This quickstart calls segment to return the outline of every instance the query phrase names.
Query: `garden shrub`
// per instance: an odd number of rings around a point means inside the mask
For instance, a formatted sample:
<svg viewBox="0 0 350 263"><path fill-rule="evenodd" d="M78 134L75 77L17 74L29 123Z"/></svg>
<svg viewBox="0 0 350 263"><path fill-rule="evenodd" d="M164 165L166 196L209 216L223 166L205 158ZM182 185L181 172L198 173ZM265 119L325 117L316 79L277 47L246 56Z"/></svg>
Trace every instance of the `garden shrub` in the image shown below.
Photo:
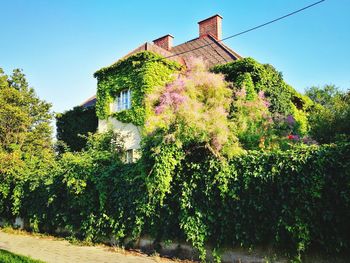
<svg viewBox="0 0 350 263"><path fill-rule="evenodd" d="M136 214L135 199L142 198L143 188L136 174L138 170L137 164L124 165L122 161L123 155L123 138L118 134L110 132L104 134L97 134L90 137L85 151L74 153L64 153L58 161L58 165L42 183L43 188L37 188L27 200L27 206L31 203L35 204L27 214L32 221L37 224L32 226L42 231L54 232L57 228L62 229L69 234L90 241L96 241L103 237L107 238L113 236L119 240L126 236L125 232L129 234L135 231Z"/></svg>
<svg viewBox="0 0 350 263"><path fill-rule="evenodd" d="M233 98L229 117L236 123L237 133L236 133L243 148L250 150L257 150L288 149L292 143L316 142L309 138L309 115L315 105L310 98L299 93L284 81L281 73L269 64L261 64L251 58L245 58L222 65L217 65L211 69L212 72L224 74L226 81L230 82L233 90Z"/></svg>
<svg viewBox="0 0 350 263"><path fill-rule="evenodd" d="M86 107L79 106L60 114L56 114L56 119L57 139L62 142L72 151L79 151L83 149L86 145L87 140L86 136L90 133L94 133L97 131L98 123L98 119L96 115L95 108L94 106ZM63 151L62 147L59 147L60 152L64 152Z"/></svg>
<svg viewBox="0 0 350 263"><path fill-rule="evenodd" d="M308 121L310 122L310 133L313 138L321 143L330 143L340 141L350 141L350 91L341 91L331 85L327 85L321 88L319 87L312 87L305 92L317 103L313 108L313 110L308 117Z"/></svg>
<svg viewBox="0 0 350 263"><path fill-rule="evenodd" d="M235 136L234 125L228 118L229 109L231 102L232 91L228 88L228 84L224 81L223 76L208 72L206 68L203 60L192 58L188 63L186 71L178 74L176 79L164 87L160 86L148 95L145 102L149 112L146 116L146 121L144 129L146 136L152 137L153 132L160 133L164 140L180 146L190 144L204 144L216 154L222 153L231 156L236 153L241 151Z"/></svg>
<svg viewBox="0 0 350 263"><path fill-rule="evenodd" d="M205 258L205 245L209 243L215 247L230 246L246 247L267 246L271 245L290 256L300 258L306 252L315 247L327 253L334 254L347 251L349 247L350 192L349 188L350 180L350 145L346 144L332 145L299 147L286 151L265 152L251 151L246 154L235 157L226 163L213 157L210 153L203 150L196 150L189 152L178 167L171 188L179 192L171 192L169 196L176 196L172 202L178 202L179 223L175 222L174 228L178 223L186 238L201 252L202 259Z"/></svg>
<svg viewBox="0 0 350 263"><path fill-rule="evenodd" d="M291 114L291 106L292 96L295 91L287 84L284 81L281 73L277 71L274 67L268 64L261 64L252 58L244 58L233 62L216 66L211 70L216 73L221 73L225 75L226 80L233 83L237 88L241 87L242 80L252 80L250 86L254 87L256 92L263 91L269 99L270 103L270 109L272 113L277 113L285 115Z"/></svg>
<svg viewBox="0 0 350 263"><path fill-rule="evenodd" d="M171 144L163 144L161 152L145 155L139 162L132 164L123 164L120 159L122 148L110 142L113 137L112 133L94 137L95 143L91 139L87 150L79 153L64 153L56 169L32 191L24 187L24 191L29 193L22 203L21 214L37 224L38 229L53 231L58 228L64 228L72 235L90 241L97 241L112 237L122 243L127 237L135 239L143 235L151 236L158 240L187 240L199 251L202 260L206 259L206 246L211 245L218 251L224 247L243 247L248 248L272 246L278 251L282 251L291 258L300 258L312 249L316 249L332 255L348 251L350 244L350 189L350 144L312 146L298 146L286 151L279 150L267 152L253 151L225 160L216 156L206 147L190 147L179 149ZM147 144L144 149L150 149L158 144L152 141Z"/></svg>
<svg viewBox="0 0 350 263"><path fill-rule="evenodd" d="M245 58L225 64L216 66L211 69L214 72L224 74L226 80L232 83L235 91L244 87L247 91L249 101L253 90L257 93L262 91L268 100L270 112L274 115L278 114L284 116L292 115L296 119L302 114L306 115L311 109L313 103L308 96L305 96L299 93L292 87L287 84L283 79L282 73L277 71L274 67L268 64L261 64L252 58ZM306 125L308 124L301 124L303 127L302 133L305 133Z"/></svg>

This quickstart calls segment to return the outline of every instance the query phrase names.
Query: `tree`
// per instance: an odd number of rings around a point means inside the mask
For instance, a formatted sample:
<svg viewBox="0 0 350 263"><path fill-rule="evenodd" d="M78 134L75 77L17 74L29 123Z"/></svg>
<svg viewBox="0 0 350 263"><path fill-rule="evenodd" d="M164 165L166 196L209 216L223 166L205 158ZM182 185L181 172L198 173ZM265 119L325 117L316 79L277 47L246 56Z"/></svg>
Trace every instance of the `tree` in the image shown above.
<svg viewBox="0 0 350 263"><path fill-rule="evenodd" d="M6 75L0 67L0 215L7 217L19 213L19 209L21 200L22 188L26 181L39 179L50 164L51 165L54 159L52 143L52 128L50 124L52 119L51 104L39 99L33 88L29 87L27 80L21 70L15 69L10 77Z"/></svg>
<svg viewBox="0 0 350 263"><path fill-rule="evenodd" d="M80 107L75 107L71 110L65 112L61 114L56 114L57 139L62 141L68 146L71 151L79 151L83 149L86 145L87 140L87 136L89 132L93 133L96 132L98 124L98 119L95 111L95 107L89 107L87 108L79 106Z"/></svg>
<svg viewBox="0 0 350 263"><path fill-rule="evenodd" d="M334 98L341 96L342 93L339 90L335 85L325 85L324 87L320 87L314 86L311 87L306 89L305 94L306 95L313 101L323 106L329 106L331 105Z"/></svg>
<svg viewBox="0 0 350 263"><path fill-rule="evenodd" d="M311 127L310 134L315 140L321 143L330 143L338 141L350 141L350 90L346 92L341 91L333 85L326 85L323 87L312 87L306 90L306 94L316 103L312 112L309 117L310 127Z"/></svg>
<svg viewBox="0 0 350 263"><path fill-rule="evenodd" d="M0 68L0 148L9 153L15 150L19 150L36 155L40 154L45 150L52 150L51 138L52 134L52 128L50 124L52 119L51 104L41 100L37 96L33 88L30 88L24 74L19 69L15 69L10 77L4 75L3 70Z"/></svg>

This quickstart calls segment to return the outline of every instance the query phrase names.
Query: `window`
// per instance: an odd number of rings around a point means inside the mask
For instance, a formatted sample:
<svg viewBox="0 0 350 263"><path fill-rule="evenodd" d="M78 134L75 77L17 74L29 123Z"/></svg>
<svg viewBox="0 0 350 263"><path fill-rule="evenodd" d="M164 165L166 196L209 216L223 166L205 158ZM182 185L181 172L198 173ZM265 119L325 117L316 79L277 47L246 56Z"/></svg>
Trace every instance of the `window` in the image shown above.
<svg viewBox="0 0 350 263"><path fill-rule="evenodd" d="M130 89L126 89L126 90L121 91L116 98L113 104L112 105L112 112L116 112L129 109L131 108L131 91Z"/></svg>

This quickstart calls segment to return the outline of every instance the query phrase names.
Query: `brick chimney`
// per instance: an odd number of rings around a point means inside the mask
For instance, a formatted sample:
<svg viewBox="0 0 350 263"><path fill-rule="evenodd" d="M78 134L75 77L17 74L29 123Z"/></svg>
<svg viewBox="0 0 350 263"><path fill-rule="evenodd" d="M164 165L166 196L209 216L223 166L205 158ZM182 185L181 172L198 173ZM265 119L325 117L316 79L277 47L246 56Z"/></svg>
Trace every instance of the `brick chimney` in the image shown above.
<svg viewBox="0 0 350 263"><path fill-rule="evenodd" d="M171 35L169 34L152 41L154 42L153 43L158 46L164 49L170 51L173 45L173 41L174 37Z"/></svg>
<svg viewBox="0 0 350 263"><path fill-rule="evenodd" d="M222 34L222 20L223 18L219 15L217 14L213 16L198 22L199 26L199 38L207 36L209 34L217 39L217 40L221 40Z"/></svg>

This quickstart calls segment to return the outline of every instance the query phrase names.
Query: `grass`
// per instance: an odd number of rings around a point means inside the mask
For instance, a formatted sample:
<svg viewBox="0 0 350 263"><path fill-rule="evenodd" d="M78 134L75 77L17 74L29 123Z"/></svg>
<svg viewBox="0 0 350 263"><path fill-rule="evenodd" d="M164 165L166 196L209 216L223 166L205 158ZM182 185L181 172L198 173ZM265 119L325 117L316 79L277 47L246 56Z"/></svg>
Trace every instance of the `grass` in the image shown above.
<svg viewBox="0 0 350 263"><path fill-rule="evenodd" d="M0 262L3 263L44 263L43 261L35 260L28 257L23 256L14 254L5 250L0 249Z"/></svg>

